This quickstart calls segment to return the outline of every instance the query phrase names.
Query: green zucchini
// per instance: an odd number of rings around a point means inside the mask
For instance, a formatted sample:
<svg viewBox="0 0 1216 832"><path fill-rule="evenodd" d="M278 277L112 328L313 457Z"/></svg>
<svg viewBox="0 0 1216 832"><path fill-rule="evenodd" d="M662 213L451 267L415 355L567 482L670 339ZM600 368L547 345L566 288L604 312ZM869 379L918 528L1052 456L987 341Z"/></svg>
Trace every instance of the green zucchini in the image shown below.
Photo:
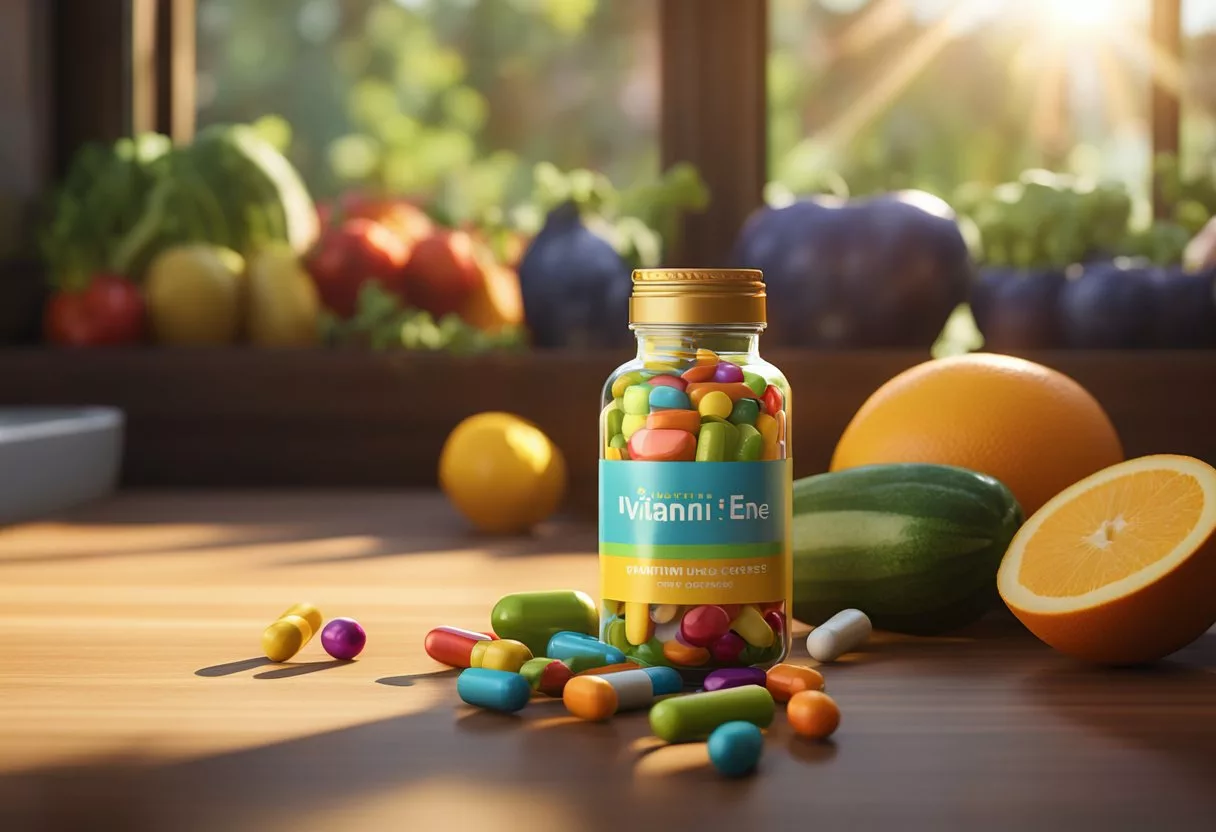
<svg viewBox="0 0 1216 832"><path fill-rule="evenodd" d="M890 464L866 466L796 480L793 492L793 549L794 617L808 624L819 624L841 610L852 607L866 612L877 629L924 635L949 631L973 622L994 606L998 598L995 579L1002 557L1025 515L1008 487L991 477L957 467L926 464Z"/></svg>

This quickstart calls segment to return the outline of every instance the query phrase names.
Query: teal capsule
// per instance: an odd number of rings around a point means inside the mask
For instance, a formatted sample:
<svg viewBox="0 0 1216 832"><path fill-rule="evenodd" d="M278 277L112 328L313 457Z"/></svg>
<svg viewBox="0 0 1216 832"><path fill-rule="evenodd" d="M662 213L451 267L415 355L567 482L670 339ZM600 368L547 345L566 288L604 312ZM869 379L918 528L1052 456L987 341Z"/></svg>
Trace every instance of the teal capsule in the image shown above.
<svg viewBox="0 0 1216 832"><path fill-rule="evenodd" d="M755 394L757 399L762 398L768 384L767 380L755 373L744 371L744 382Z"/></svg>
<svg viewBox="0 0 1216 832"><path fill-rule="evenodd" d="M600 640L595 636L577 632L558 632L549 639L544 655L561 660L569 659L579 656L603 656L608 664L626 662L626 656L622 651Z"/></svg>
<svg viewBox="0 0 1216 832"><path fill-rule="evenodd" d="M532 690L526 678L519 674L506 671L478 668L469 668L462 671L457 680L457 692L461 699L468 704L487 709L505 712L519 711L527 705L531 697Z"/></svg>
<svg viewBox="0 0 1216 832"><path fill-rule="evenodd" d="M657 388L648 384L635 384L625 390L622 403L624 413L630 415L647 415L650 411L650 393Z"/></svg>
<svg viewBox="0 0 1216 832"><path fill-rule="evenodd" d="M736 401L728 418L729 421L737 426L742 425L754 425L760 412L760 403L756 399L748 398L742 398Z"/></svg>
<svg viewBox="0 0 1216 832"><path fill-rule="evenodd" d="M749 424L738 425L738 432L740 439L738 450L736 457L737 461L755 461L761 458L763 451L763 436L756 428Z"/></svg>
<svg viewBox="0 0 1216 832"><path fill-rule="evenodd" d="M687 410L692 408L688 394L674 387L656 385L651 388L648 399L649 411L674 409L681 410Z"/></svg>
<svg viewBox="0 0 1216 832"><path fill-rule="evenodd" d="M763 735L761 729L749 722L742 721L726 722L719 726L709 735L707 749L711 762L720 773L729 777L738 777L749 773L754 770L758 763L763 749Z"/></svg>

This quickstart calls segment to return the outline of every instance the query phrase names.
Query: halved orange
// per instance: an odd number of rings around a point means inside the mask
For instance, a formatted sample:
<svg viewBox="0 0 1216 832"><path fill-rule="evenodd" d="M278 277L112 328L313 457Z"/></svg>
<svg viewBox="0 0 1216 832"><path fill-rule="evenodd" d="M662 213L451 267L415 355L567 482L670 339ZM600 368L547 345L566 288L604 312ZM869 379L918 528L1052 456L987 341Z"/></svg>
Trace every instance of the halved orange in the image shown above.
<svg viewBox="0 0 1216 832"><path fill-rule="evenodd" d="M1010 544L998 574L998 589L1008 607L1037 637L1065 654L1096 663L1124 665L1155 661L1193 642L1216 621L1216 469L1198 459L1173 455L1151 455L1116 464L1083 479L1052 498L1023 525Z"/></svg>

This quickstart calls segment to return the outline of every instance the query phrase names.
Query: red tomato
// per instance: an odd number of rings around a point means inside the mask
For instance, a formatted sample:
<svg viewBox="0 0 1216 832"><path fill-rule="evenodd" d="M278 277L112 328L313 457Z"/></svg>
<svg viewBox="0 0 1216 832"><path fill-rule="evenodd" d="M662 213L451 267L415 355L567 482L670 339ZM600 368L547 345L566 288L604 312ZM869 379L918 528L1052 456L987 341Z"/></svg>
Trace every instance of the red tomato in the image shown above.
<svg viewBox="0 0 1216 832"><path fill-rule="evenodd" d="M412 248L417 242L429 236L434 230L434 226L428 215L421 209L412 203L402 199L380 198L373 198L356 195L349 195L342 200L341 209L344 219L367 219L380 223L400 237L408 248Z"/></svg>
<svg viewBox="0 0 1216 832"><path fill-rule="evenodd" d="M340 316L349 317L355 312L359 290L366 281L375 280L387 291L404 298L403 268L408 256L407 246L398 235L379 223L366 219L350 219L324 230L320 239L305 261L306 268L312 276L325 305Z"/></svg>
<svg viewBox="0 0 1216 832"><path fill-rule="evenodd" d="M47 340L56 344L74 346L91 346L135 344L143 340L145 332L145 304L139 288L129 280L117 275L103 274L94 277L85 289L78 291L58 291L52 295L45 310L44 333Z"/></svg>
<svg viewBox="0 0 1216 832"><path fill-rule="evenodd" d="M484 270L477 257L476 242L467 232L442 230L416 243L405 270L406 290L412 304L431 313L437 318L452 312L463 313L477 289L486 279Z"/></svg>

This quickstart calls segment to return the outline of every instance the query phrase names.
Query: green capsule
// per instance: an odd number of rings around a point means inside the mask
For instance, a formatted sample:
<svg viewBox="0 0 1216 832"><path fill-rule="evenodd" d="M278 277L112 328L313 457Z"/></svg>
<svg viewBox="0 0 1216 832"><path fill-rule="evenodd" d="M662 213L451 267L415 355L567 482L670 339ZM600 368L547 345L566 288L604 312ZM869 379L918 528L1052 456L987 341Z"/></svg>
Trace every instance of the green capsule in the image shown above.
<svg viewBox="0 0 1216 832"><path fill-rule="evenodd" d="M624 620L620 618L615 618L607 624L603 636L603 640L610 645L627 653L631 647L626 635L626 625Z"/></svg>
<svg viewBox="0 0 1216 832"><path fill-rule="evenodd" d="M760 404L756 399L748 398L742 398L735 402L731 413L728 418L731 423L737 425L754 425L760 412Z"/></svg>
<svg viewBox="0 0 1216 832"><path fill-rule="evenodd" d="M669 743L704 740L718 726L730 721L747 721L763 729L773 722L775 707L772 696L766 688L754 684L666 699L655 704L650 710L649 721L654 734Z"/></svg>
<svg viewBox="0 0 1216 832"><path fill-rule="evenodd" d="M613 382L611 389L614 399L618 399L622 398L627 388L644 381L647 376L642 370L635 370L624 373L616 378Z"/></svg>
<svg viewBox="0 0 1216 832"><path fill-rule="evenodd" d="M755 393L757 398L762 398L765 391L767 389L768 383L766 379L759 375L748 371L744 371L744 383Z"/></svg>
<svg viewBox="0 0 1216 832"><path fill-rule="evenodd" d="M626 652L632 660L647 666L673 666L663 653L662 644L657 638L653 638L644 644L632 647Z"/></svg>
<svg viewBox="0 0 1216 832"><path fill-rule="evenodd" d="M736 457L737 461L755 461L760 459L763 452L763 437L757 429L749 424L738 425L738 431L740 440Z"/></svg>
<svg viewBox="0 0 1216 832"><path fill-rule="evenodd" d="M623 398L623 410L625 414L634 415L647 415L650 411L649 397L654 387L648 384L635 384L625 390Z"/></svg>
<svg viewBox="0 0 1216 832"><path fill-rule="evenodd" d="M727 450L730 443L730 427L727 423L717 422L712 422L702 425L697 441L696 458L698 462L714 461L714 462L727 460Z"/></svg>
<svg viewBox="0 0 1216 832"><path fill-rule="evenodd" d="M572 673L576 675L586 670L602 667L610 663L606 655L602 653L596 654L588 654L572 656L562 660L561 661L569 667Z"/></svg>
<svg viewBox="0 0 1216 832"><path fill-rule="evenodd" d="M594 602L584 592L569 590L516 593L502 597L492 609L491 622L494 632L500 639L514 639L526 645L535 657L545 655L550 637L557 632L570 631L598 637L599 619Z"/></svg>
<svg viewBox="0 0 1216 832"><path fill-rule="evenodd" d="M610 437L622 433L622 427L625 414L619 407L619 400L613 400L618 406L606 411L605 418L605 434Z"/></svg>

